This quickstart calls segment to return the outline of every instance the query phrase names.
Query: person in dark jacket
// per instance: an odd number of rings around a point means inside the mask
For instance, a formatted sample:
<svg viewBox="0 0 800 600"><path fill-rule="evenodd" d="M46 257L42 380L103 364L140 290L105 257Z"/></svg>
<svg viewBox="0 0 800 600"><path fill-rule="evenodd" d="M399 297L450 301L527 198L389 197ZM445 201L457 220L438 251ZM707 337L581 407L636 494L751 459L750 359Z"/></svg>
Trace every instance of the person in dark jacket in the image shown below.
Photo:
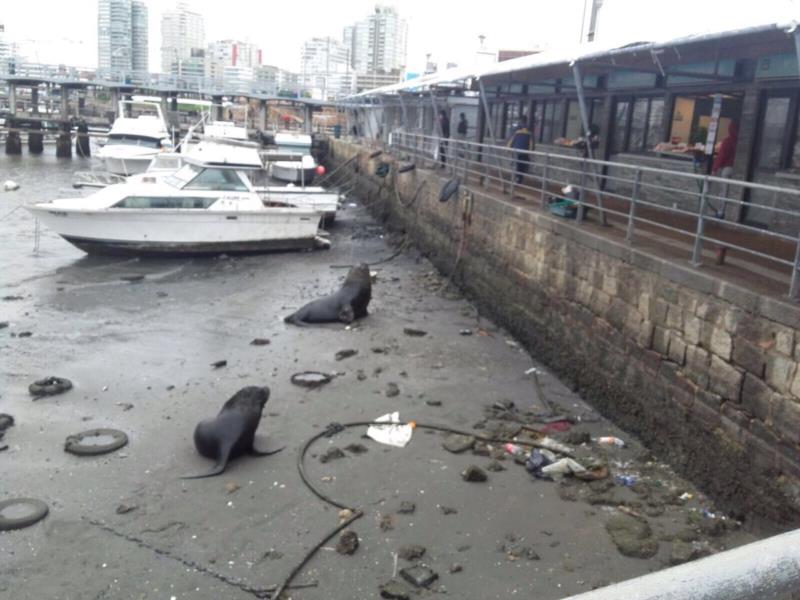
<svg viewBox="0 0 800 600"><path fill-rule="evenodd" d="M449 137L450 137L450 122L449 117L444 109L439 110L438 118L439 130L441 134L440 146L439 147L440 168L445 168L446 164L446 155Z"/></svg>
<svg viewBox="0 0 800 600"><path fill-rule="evenodd" d="M524 175L528 170L530 155L525 151L532 151L534 147L533 136L527 125L526 120L523 115L520 119L516 128L508 142L508 146L516 151L515 177L516 183L521 183Z"/></svg>

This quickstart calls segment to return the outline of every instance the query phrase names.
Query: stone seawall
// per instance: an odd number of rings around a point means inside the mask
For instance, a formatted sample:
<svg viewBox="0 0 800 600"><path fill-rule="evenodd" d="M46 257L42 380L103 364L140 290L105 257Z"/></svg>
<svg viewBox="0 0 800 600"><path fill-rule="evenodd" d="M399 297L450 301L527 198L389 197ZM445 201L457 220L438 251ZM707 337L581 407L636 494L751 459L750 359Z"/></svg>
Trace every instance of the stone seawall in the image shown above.
<svg viewBox="0 0 800 600"><path fill-rule="evenodd" d="M345 168L359 170L358 195L390 229L404 232L447 275L455 269L454 280L487 314L507 328L538 359L576 387L587 400L621 426L640 436L653 452L693 480L723 508L764 529L781 529L800 524L800 307L760 295L674 261L665 260L543 212L486 195L478 185L465 186L447 202L438 201L445 178L440 173L419 168L398 174L398 161L386 154L371 158L369 149L340 140L333 141L329 161L331 169L358 154L359 158ZM379 161L389 162L391 169L385 179L373 174Z"/></svg>

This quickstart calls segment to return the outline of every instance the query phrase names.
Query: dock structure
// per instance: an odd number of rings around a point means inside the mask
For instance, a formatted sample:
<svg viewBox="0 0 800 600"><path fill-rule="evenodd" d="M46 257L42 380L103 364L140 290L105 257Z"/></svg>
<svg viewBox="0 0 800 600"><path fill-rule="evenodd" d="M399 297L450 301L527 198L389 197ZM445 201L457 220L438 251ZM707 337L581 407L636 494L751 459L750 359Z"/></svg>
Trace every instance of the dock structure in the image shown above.
<svg viewBox="0 0 800 600"><path fill-rule="evenodd" d="M159 97L164 114L177 114L180 99L211 101L216 106L214 119L225 119L222 106L224 98L236 98L259 103L255 127L264 132L268 126L268 107L272 105L289 105L302 111L304 132L311 133L313 112L330 104L307 98L293 98L269 94L259 89L227 89L217 81L175 77L157 74L140 73L123 76L108 71L48 65L22 64L0 65L0 88L7 87L6 100L7 110L0 109L0 117L5 118L6 139L5 146L7 154L20 154L22 150L21 132L27 132L29 153L36 154L42 151L43 132L56 131L57 156L71 156L71 137L76 137L75 150L81 156L89 155L88 128L108 128L115 117L120 100L130 100L135 94ZM101 112L97 100L100 95L106 97L103 105L111 108ZM22 90L27 90L26 101L22 99ZM42 96L46 96L47 104L42 106Z"/></svg>

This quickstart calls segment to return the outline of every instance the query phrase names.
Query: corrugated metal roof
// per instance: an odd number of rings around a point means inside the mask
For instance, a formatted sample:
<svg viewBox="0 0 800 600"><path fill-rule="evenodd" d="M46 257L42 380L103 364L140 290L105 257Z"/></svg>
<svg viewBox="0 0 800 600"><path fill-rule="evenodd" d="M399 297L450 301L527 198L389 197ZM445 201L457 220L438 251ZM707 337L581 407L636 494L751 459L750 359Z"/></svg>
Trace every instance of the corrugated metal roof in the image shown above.
<svg viewBox="0 0 800 600"><path fill-rule="evenodd" d="M624 44L595 42L577 45L568 48L556 49L513 59L482 68L472 67L458 67L395 84L361 92L353 97L381 95L426 88L444 83L454 83L472 78L477 79L498 75L590 60L606 57L610 58L627 54L655 51L664 48L753 34L784 31L791 32L799 25L796 21L782 23L772 22L736 29L724 29L716 31L710 31L656 41L632 42Z"/></svg>

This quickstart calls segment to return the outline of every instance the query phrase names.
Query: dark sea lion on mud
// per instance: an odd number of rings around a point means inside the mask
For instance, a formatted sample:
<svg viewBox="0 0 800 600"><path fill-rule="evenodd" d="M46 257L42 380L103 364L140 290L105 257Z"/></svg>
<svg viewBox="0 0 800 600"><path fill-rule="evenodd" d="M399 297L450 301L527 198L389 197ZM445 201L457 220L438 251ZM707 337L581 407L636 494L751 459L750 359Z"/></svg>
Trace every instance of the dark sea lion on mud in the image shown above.
<svg viewBox="0 0 800 600"><path fill-rule="evenodd" d="M321 323L340 322L349 324L356 319L368 316L367 307L371 299L371 282L369 266L363 263L355 267L351 268L341 288L336 292L308 303L291 315L287 316L283 321L301 326L313 323Z"/></svg>
<svg viewBox="0 0 800 600"><path fill-rule="evenodd" d="M250 386L241 389L226 402L216 417L199 423L194 431L194 443L201 456L217 460L215 466L207 473L199 475L182 477L185 479L190 479L214 476L222 473L230 460L245 454L256 456L266 456L280 452L283 448L267 452L257 450L254 446L254 435L260 421L263 408L269 398L270 388Z"/></svg>

